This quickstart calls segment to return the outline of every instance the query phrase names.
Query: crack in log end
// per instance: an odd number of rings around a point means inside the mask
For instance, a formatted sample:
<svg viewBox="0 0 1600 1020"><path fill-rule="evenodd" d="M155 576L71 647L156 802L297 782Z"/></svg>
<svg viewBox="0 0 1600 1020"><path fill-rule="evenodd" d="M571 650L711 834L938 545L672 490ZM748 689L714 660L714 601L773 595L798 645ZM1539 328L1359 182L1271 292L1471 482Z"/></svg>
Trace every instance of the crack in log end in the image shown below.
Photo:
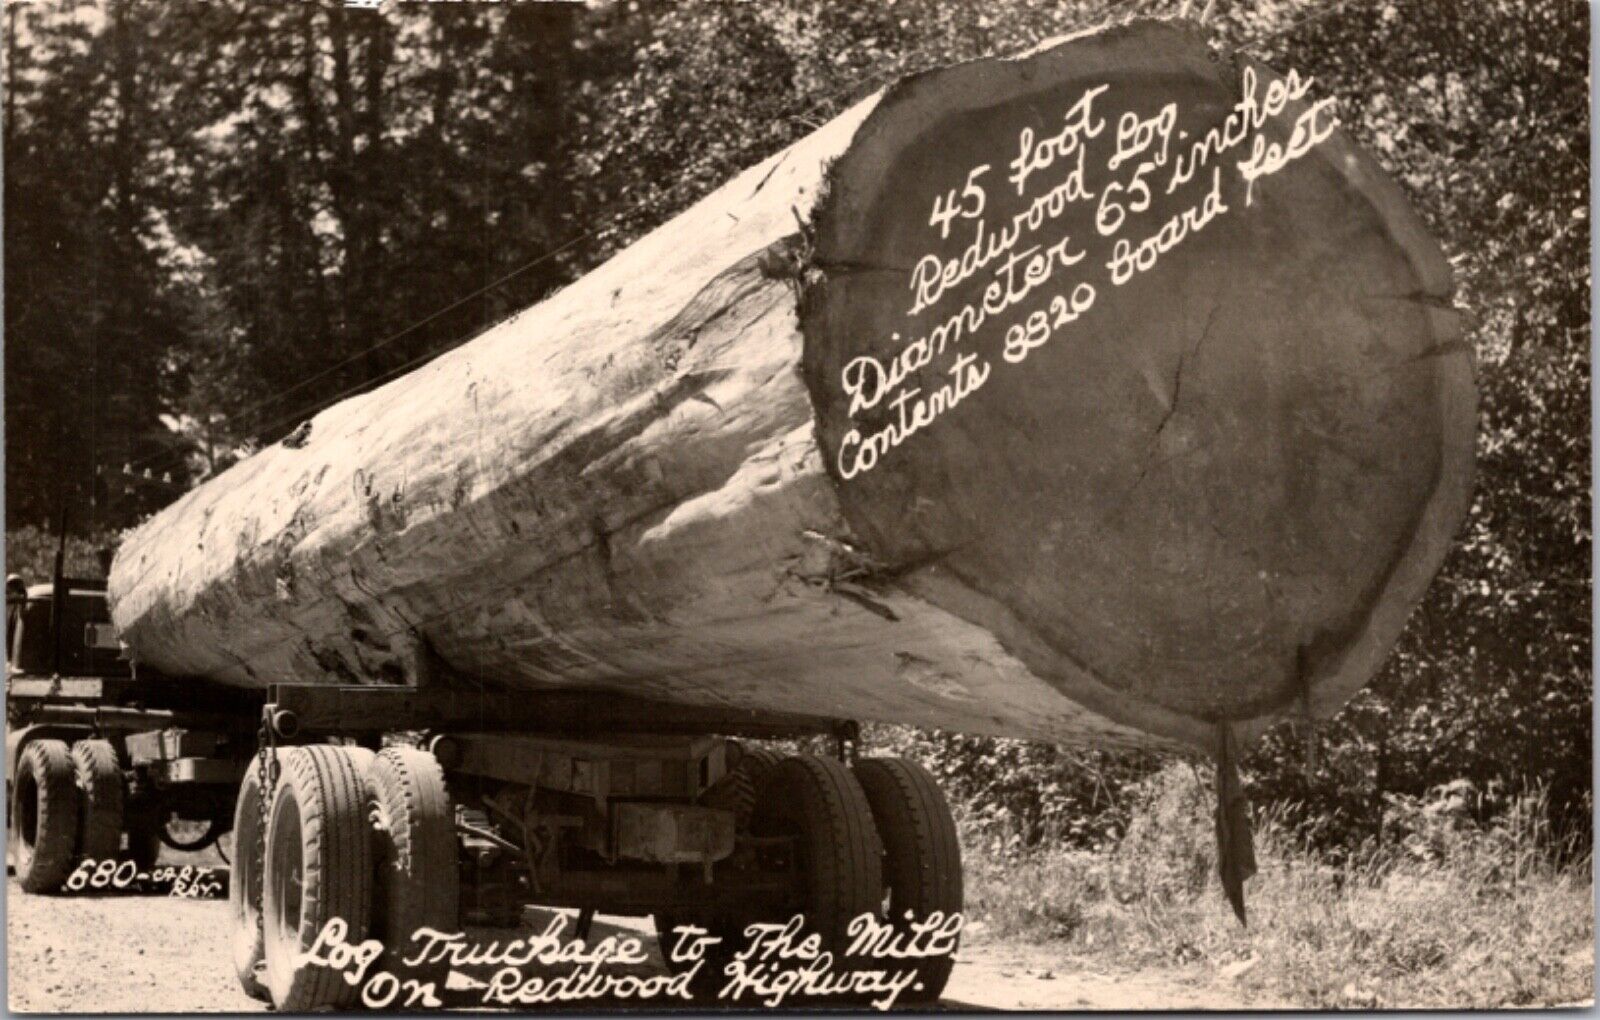
<svg viewBox="0 0 1600 1020"><path fill-rule="evenodd" d="M1209 443L1156 460L1156 455L1161 437L1170 422L1178 410L1186 367L1191 366L1211 332L1221 301L1213 304L1201 333L1192 347L1180 353L1174 372L1171 395L1166 408L1152 433L1141 467L1135 479L1113 506L1113 510L1102 522L1107 523L1119 515L1135 492L1142 485L1153 468L1165 465L1185 453L1191 453L1206 447Z"/></svg>
<svg viewBox="0 0 1600 1020"><path fill-rule="evenodd" d="M1168 407L1157 426L1153 439L1158 438L1178 409L1186 367L1198 358L1200 351L1212 329L1221 302L1214 303L1200 335L1191 348L1180 354L1174 373L1172 392Z"/></svg>

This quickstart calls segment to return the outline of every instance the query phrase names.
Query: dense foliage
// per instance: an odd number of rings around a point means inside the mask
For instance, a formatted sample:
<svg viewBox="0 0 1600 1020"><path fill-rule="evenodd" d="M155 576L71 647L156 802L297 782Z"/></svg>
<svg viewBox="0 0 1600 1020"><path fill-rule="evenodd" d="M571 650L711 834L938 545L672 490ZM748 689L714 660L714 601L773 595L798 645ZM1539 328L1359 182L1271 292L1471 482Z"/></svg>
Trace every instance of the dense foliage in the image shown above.
<svg viewBox="0 0 1600 1020"><path fill-rule="evenodd" d="M820 0L742 4L384 4L199 1L7 5L5 50L6 506L11 522L41 526L69 505L85 527L124 526L259 443L281 436L327 401L393 375L572 279L743 167L795 140L896 74L999 51L1121 18L1209 11L1217 39L1314 77L1320 92L1338 96L1341 120L1394 172L1451 256L1479 365L1481 396L1478 495L1457 547L1378 681L1330 725L1272 734L1250 762L1256 798L1289 804L1333 846L1381 836L1386 802L1464 777L1489 813L1530 782L1543 783L1559 820L1588 825L1591 677L1587 11L1556 0L1333 0L1317 3L1162 0L830 3ZM1127 822L1118 789L1150 771L1147 761L967 738L901 734L1018 840L1093 839Z"/></svg>
<svg viewBox="0 0 1600 1020"><path fill-rule="evenodd" d="M1397 797L1386 812L1393 837L1333 863L1312 849L1271 809L1259 812L1256 840L1260 872L1250 883L1249 927L1239 925L1221 902L1214 869L1213 794L1203 774L1174 762L1125 790L1134 818L1120 838L1089 851L1057 846L1015 860L970 852L965 859L967 919L1014 944L1048 947L1040 963L1069 960L1074 971L1118 973L1126 1007L1173 1008L1174 991L1142 992L1139 972L1149 968L1177 978L1184 989L1203 990L1221 978L1217 1004L1231 1009L1498 1008L1577 1002L1592 995L1594 968L1593 886L1583 855L1569 868L1574 852L1544 823L1548 810L1537 790L1514 800L1493 820L1477 820L1463 781L1421 798Z"/></svg>

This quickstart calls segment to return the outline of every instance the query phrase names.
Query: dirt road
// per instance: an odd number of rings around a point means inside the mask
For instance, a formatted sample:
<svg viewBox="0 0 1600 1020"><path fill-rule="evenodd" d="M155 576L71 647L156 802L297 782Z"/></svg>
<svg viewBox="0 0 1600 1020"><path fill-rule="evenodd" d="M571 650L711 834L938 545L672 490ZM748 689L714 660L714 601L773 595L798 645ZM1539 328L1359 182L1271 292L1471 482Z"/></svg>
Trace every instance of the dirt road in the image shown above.
<svg viewBox="0 0 1600 1020"><path fill-rule="evenodd" d="M7 892L8 998L12 1011L131 1012L255 1012L264 1006L242 994L232 972L227 942L226 901L185 899L151 895L69 895L43 897L26 894L10 879ZM946 1009L1218 1009L1245 1005L1233 989L1168 973L1100 974L1076 972L1045 948L986 940L981 930L964 939L944 1003ZM603 918L594 926L595 937L626 929L649 933L648 920ZM446 1004L470 1007L481 1001L481 992L459 987ZM468 929L473 939L508 939L511 932ZM538 910L527 913L526 924L544 926ZM482 981L489 975L482 968L468 975Z"/></svg>

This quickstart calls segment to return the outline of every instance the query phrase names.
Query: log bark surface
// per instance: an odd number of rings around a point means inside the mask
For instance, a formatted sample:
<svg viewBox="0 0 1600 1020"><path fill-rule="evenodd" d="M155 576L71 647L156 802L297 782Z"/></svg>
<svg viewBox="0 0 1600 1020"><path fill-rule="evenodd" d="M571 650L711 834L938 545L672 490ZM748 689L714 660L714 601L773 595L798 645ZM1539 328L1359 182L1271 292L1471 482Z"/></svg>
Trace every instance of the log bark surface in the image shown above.
<svg viewBox="0 0 1600 1020"><path fill-rule="evenodd" d="M1190 181L1163 191L1174 162L1251 94L1294 85L1251 60L1216 61L1200 36L1167 23L1144 22L1056 43L1028 56L945 68L896 84L734 180L567 289L409 375L317 414L302 447L272 446L190 493L126 539L112 569L113 618L141 663L224 684L414 681L421 648L457 681L521 689L605 689L684 703L823 714L1073 742L1210 746L1220 719L1248 739L1282 712L1330 714L1374 674L1446 552L1470 494L1475 387L1449 299L1448 268L1395 186L1338 130L1294 153L1315 96L1288 98L1235 148L1206 157ZM1100 201L1156 156L1122 115L1153 118L1174 106L1149 202L1109 233L1096 224ZM1188 209L1190 229L1142 270L1114 283L1116 244L1136 246ZM969 274L960 265L979 225L1014 242ZM1257 136L1294 156L1251 182L1240 169ZM905 371L872 402L863 399L864 358ZM983 213L929 224L933 209L973 209L968 172L980 166ZM1013 162L1053 140L1053 158L1016 183ZM949 286L928 285L927 258L955 264ZM1086 94L1089 110L1073 153L1066 128ZM1029 268L1030 247L1048 256L1044 278ZM967 308L963 328L930 336ZM1195 226L1209 193L1217 214Z"/></svg>

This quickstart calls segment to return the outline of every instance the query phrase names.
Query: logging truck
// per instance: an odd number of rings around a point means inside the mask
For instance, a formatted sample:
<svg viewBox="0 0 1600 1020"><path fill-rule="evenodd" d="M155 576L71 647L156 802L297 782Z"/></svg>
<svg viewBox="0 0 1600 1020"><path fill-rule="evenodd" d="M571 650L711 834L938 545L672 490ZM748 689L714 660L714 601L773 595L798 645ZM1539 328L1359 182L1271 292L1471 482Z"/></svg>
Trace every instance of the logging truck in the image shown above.
<svg viewBox="0 0 1600 1020"><path fill-rule="evenodd" d="M1248 863L1248 820L1231 763L1275 719L1327 717L1372 678L1445 556L1470 501L1476 392L1444 257L1389 176L1343 132L1311 80L1213 49L1204 34L1174 22L1136 20L1030 51L937 69L890 85L724 185L563 290L411 372L318 411L289 434L187 493L123 538L104 592L136 683L168 684L185 712L209 689L245 704L214 757L180 748L160 762L227 761L236 774L230 897L236 974L246 991L291 1011L350 1002L351 987L308 952L330 924L402 954L416 931L513 918L529 904L644 915L663 932L694 924L733 949L750 923L801 917L828 950L842 955L858 917L904 928L962 909L960 852L946 799L915 763L855 755L859 722L886 722L1074 744L1189 749L1218 757L1220 866L1234 906ZM20 760L33 774L32 845L80 846L53 809L73 770L67 731L42 732ZM148 763L92 727L76 738L135 787ZM937 997L952 965L948 954L918 960L917 998ZM822 752L778 755L765 740L800 737ZM111 829L91 796L83 831Z"/></svg>
<svg viewBox="0 0 1600 1020"><path fill-rule="evenodd" d="M66 576L62 569L65 535L51 583L29 585L17 575L8 579L6 600L8 856L22 889L42 894L59 890L83 861L126 865L132 878L148 879L163 845L182 851L206 850L231 830L236 786L255 747L259 698L225 689L192 690L155 676L136 677L110 622L103 579Z"/></svg>
<svg viewBox="0 0 1600 1020"><path fill-rule="evenodd" d="M960 852L949 807L927 770L903 758L855 758L856 724L827 717L694 709L615 696L506 695L431 687L273 685L262 699L215 688L208 704L190 686L130 663L108 620L102 580L61 576L8 597L8 761L11 857L18 882L28 893L58 893L80 863L113 861L147 875L162 845L196 851L234 834L230 896L234 964L244 991L288 1011L351 1004L355 993L336 970L306 962L306 950L333 920L384 943L398 962L423 928L450 934L466 923L513 928L529 904L577 909L576 935L585 939L596 910L654 917L664 960L674 931L698 928L722 941L708 950L690 988L714 996L720 964L741 947L746 923L803 917L837 947L858 915L956 918L963 903ZM938 998L953 962L944 954L919 960L909 1002ZM780 756L763 743L774 737L824 737L833 753ZM179 840L169 827L176 820L204 823L201 835ZM440 978L439 967L396 968Z"/></svg>

